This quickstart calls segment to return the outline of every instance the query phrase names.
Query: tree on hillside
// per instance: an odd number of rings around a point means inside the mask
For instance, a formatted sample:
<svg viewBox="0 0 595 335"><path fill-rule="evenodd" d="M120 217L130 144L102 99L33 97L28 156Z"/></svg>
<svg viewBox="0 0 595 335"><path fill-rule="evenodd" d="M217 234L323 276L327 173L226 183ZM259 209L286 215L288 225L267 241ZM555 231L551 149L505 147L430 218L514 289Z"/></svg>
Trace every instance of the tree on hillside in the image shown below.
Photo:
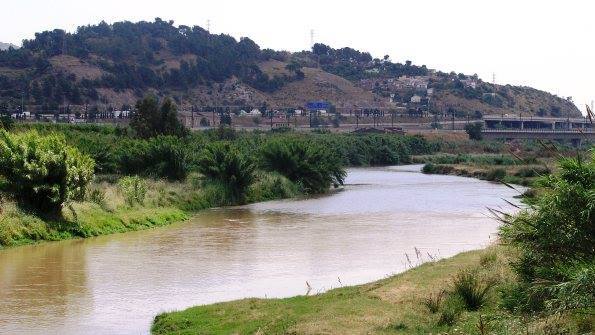
<svg viewBox="0 0 595 335"><path fill-rule="evenodd" d="M136 111L133 116L130 125L138 137L144 138L148 138L160 135L185 136L188 131L178 118L177 108L171 99L166 98L160 106L157 97L150 95L138 101L136 105Z"/></svg>

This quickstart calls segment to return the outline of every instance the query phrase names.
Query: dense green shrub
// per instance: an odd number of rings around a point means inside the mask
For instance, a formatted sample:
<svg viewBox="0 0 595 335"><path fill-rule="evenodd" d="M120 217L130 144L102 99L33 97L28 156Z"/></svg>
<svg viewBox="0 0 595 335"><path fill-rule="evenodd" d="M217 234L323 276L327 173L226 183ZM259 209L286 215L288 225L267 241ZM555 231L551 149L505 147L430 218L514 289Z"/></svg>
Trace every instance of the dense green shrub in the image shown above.
<svg viewBox="0 0 595 335"><path fill-rule="evenodd" d="M146 140L129 140L119 148L119 152L117 153L119 169L121 173L133 175L138 174L158 178L166 178L170 180L184 180L190 171L190 159L186 143L182 139L172 136L159 136Z"/></svg>
<svg viewBox="0 0 595 335"><path fill-rule="evenodd" d="M294 138L287 138L283 139L278 139L268 142L261 150L261 165L265 170L277 172L302 186L305 192L310 193L322 193L328 190L331 185L336 187L343 184L345 179L346 173L341 164L341 160L324 147L314 143Z"/></svg>
<svg viewBox="0 0 595 335"><path fill-rule="evenodd" d="M449 174L453 172L454 171L454 167L450 165L437 164L431 163L426 163L422 168L422 173L429 174Z"/></svg>
<svg viewBox="0 0 595 335"><path fill-rule="evenodd" d="M506 176L506 170L505 170L501 168L494 168L489 170L486 174L485 179L491 181L502 181Z"/></svg>
<svg viewBox="0 0 595 335"><path fill-rule="evenodd" d="M519 163L513 156L507 155L481 154L439 154L430 156L422 157L425 162L439 164L457 164L480 165L514 165Z"/></svg>
<svg viewBox="0 0 595 335"><path fill-rule="evenodd" d="M251 159L245 155L241 153L234 147L228 143L216 142L207 146L203 151L201 157L198 161L198 171L202 174L209 180L224 184L229 192L232 202L237 203L244 203L248 188L254 180L255 174L255 166Z"/></svg>
<svg viewBox="0 0 595 335"><path fill-rule="evenodd" d="M248 191L247 198L248 202L256 202L293 197L299 194L299 192L296 185L285 177L276 173L261 173L257 175L256 180L250 187Z"/></svg>
<svg viewBox="0 0 595 335"><path fill-rule="evenodd" d="M432 174L436 173L437 169L437 167L435 164L431 163L426 163L422 168L422 172L426 174Z"/></svg>
<svg viewBox="0 0 595 335"><path fill-rule="evenodd" d="M528 311L544 310L551 312L583 308L592 308L595 304L595 227L594 220L595 198L595 155L588 161L577 159L561 159L559 173L542 178L540 184L543 190L532 199L530 208L522 211L513 218L506 217L502 218L504 224L499 231L503 241L516 247L521 254L513 267L519 278L519 283L510 287L506 292L505 297L506 306L513 310Z"/></svg>
<svg viewBox="0 0 595 335"><path fill-rule="evenodd" d="M11 130L14 126L14 120L8 115L3 115L1 116L0 117L0 129Z"/></svg>
<svg viewBox="0 0 595 335"><path fill-rule="evenodd" d="M494 283L490 281L486 281L479 277L478 271L470 270L463 270L456 275L453 282L453 293L459 296L464 304L465 309L471 311L475 311L481 308L487 301L487 294Z"/></svg>
<svg viewBox="0 0 595 335"><path fill-rule="evenodd" d="M147 190L147 185L146 181L141 178L137 176L125 176L118 181L118 185L121 192L124 195L126 202L129 206L133 206L136 204L142 205L146 196Z"/></svg>
<svg viewBox="0 0 595 335"><path fill-rule="evenodd" d="M117 158L115 153L116 141L113 137L100 134L90 133L83 134L77 133L73 134L71 133L68 137L68 141L78 148L82 152L92 157L95 162L95 173L116 173L118 166Z"/></svg>
<svg viewBox="0 0 595 335"><path fill-rule="evenodd" d="M84 197L86 188L93 176L94 163L92 159L75 148L67 145L64 136L55 134L43 136L34 131L17 134L12 134L0 129L0 173L8 181L10 189L23 204L44 212L58 212L66 201L79 199Z"/></svg>
<svg viewBox="0 0 595 335"><path fill-rule="evenodd" d="M469 139L474 140L482 140L483 138L482 130L483 128L483 123L479 122L476 122L472 123L466 124L464 128L469 137Z"/></svg>

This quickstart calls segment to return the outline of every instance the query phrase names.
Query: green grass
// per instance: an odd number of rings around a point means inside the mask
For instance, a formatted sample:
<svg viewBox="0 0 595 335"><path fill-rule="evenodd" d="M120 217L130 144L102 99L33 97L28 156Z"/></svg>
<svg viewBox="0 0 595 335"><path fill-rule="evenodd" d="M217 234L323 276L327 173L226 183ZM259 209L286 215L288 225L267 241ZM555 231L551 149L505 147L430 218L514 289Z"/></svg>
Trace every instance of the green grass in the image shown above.
<svg viewBox="0 0 595 335"><path fill-rule="evenodd" d="M138 230L165 225L185 220L189 217L185 212L173 207L155 208L137 208L121 209L114 213L106 211L94 203L85 202L83 203L74 203L63 211L65 217L57 219L44 218L25 212L13 206L6 208L4 212L0 217L0 248L34 243L44 241L51 241L94 236Z"/></svg>
<svg viewBox="0 0 595 335"><path fill-rule="evenodd" d="M531 334L541 334L545 327L555 327L559 330L567 330L569 334L576 334L589 320L561 315L558 319L548 318L520 318L502 311L499 307L498 285L504 285L513 278L508 266L510 251L500 247L494 247L484 251L467 252L445 260L426 264L395 276L365 285L338 288L315 296L299 296L283 299L258 299L254 298L194 307L181 311L166 313L156 316L152 329L153 334L392 334L479 334L478 327L483 327L491 334L511 334L524 333L527 326ZM489 289L483 298L483 304L475 311L466 310L463 304L457 302L455 286L456 273L473 268L480 281L489 278L497 283L495 287ZM435 296L444 289L448 296L437 303L438 311L431 312L424 303L429 295Z"/></svg>

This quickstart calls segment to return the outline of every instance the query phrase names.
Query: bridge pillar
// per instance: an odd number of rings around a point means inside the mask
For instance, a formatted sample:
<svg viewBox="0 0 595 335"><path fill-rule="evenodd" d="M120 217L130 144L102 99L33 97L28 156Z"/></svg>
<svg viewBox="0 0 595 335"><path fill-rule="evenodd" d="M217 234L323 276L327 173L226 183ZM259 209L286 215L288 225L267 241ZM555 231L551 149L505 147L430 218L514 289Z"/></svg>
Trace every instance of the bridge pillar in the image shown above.
<svg viewBox="0 0 595 335"><path fill-rule="evenodd" d="M520 124L520 129L523 130L524 128L524 121L521 121Z"/></svg>

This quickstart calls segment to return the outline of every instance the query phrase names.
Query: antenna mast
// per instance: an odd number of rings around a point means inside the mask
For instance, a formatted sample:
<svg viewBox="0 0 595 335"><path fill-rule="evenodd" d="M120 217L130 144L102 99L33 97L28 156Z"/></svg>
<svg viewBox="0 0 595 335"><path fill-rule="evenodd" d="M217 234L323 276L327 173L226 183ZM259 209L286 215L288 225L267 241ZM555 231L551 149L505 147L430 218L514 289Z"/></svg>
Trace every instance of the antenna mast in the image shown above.
<svg viewBox="0 0 595 335"><path fill-rule="evenodd" d="M313 47L314 45L314 29L311 29L310 32L310 46Z"/></svg>
<svg viewBox="0 0 595 335"><path fill-rule="evenodd" d="M210 19L207 19L207 32L211 33L210 32L210 23L211 23Z"/></svg>
<svg viewBox="0 0 595 335"><path fill-rule="evenodd" d="M492 95L495 99L496 93L496 74L494 73L493 72L492 77L493 91Z"/></svg>

